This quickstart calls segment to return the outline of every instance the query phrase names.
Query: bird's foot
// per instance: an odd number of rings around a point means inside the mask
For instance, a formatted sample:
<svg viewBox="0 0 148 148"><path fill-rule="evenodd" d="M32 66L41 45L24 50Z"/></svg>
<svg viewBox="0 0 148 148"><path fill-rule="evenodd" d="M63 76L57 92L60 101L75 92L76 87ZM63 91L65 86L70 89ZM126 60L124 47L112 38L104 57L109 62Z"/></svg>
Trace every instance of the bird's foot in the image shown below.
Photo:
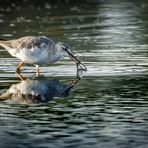
<svg viewBox="0 0 148 148"><path fill-rule="evenodd" d="M36 65L36 77L39 77L40 73L40 70L38 65Z"/></svg>
<svg viewBox="0 0 148 148"><path fill-rule="evenodd" d="M35 77L39 77L40 73L37 71L35 75L37 76Z"/></svg>

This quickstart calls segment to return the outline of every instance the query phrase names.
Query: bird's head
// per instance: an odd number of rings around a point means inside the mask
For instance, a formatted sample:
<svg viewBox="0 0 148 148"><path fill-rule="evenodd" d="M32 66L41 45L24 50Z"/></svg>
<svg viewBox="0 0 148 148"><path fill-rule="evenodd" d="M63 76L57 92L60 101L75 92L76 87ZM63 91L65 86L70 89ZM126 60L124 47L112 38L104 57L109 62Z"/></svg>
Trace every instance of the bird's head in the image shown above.
<svg viewBox="0 0 148 148"><path fill-rule="evenodd" d="M67 45L67 44L62 42L58 42L57 44L56 42L56 46L60 53L63 54L64 57L69 56L69 53L71 53L69 45Z"/></svg>
<svg viewBox="0 0 148 148"><path fill-rule="evenodd" d="M58 49L60 49L60 51L63 55L63 56L67 57L67 56L71 58L77 65L83 66L83 69L87 70L88 69L84 66L85 65L81 63L72 53L70 49L69 45L67 45L67 44L62 42L58 42L57 44L56 42L56 47L57 45Z"/></svg>

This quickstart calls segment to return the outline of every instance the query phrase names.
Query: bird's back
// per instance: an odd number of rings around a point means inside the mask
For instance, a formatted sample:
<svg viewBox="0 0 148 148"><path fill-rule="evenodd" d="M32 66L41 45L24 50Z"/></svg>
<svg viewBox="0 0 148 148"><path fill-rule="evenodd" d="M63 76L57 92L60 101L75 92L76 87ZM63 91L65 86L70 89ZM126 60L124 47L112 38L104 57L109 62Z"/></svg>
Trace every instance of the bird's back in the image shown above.
<svg viewBox="0 0 148 148"><path fill-rule="evenodd" d="M51 46L55 46L55 45L54 41L53 41L50 39L44 36L36 36L38 37L32 36L24 36L26 37L22 37L18 39L9 40L3 39L1 37L0 41L0 45L7 49L7 50L11 49L15 49L20 50L24 48L29 49L34 47L43 48L49 47Z"/></svg>
<svg viewBox="0 0 148 148"><path fill-rule="evenodd" d="M49 53L54 53L55 46L55 42L48 38L44 36L36 36L38 37L32 36L26 36L21 38L12 40L0 40L0 45L4 47L11 55L20 59L23 61L26 61L26 63L36 63L44 62L44 58L46 59Z"/></svg>
<svg viewBox="0 0 148 148"><path fill-rule="evenodd" d="M15 40L11 40L12 47L17 49L19 50L25 48L25 49L36 48L44 48L48 47L48 48L52 46L56 46L55 45L54 41L53 41L50 39L44 36L36 36L38 37L32 36L25 36L27 37L23 37Z"/></svg>

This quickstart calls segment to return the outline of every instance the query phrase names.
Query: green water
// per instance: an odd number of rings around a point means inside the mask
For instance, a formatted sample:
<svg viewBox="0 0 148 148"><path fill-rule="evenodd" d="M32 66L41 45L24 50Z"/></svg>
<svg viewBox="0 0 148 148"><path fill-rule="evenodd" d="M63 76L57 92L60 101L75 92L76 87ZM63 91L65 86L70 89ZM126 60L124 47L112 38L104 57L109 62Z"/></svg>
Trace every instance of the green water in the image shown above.
<svg viewBox="0 0 148 148"><path fill-rule="evenodd" d="M77 81L77 72L75 64L71 60L67 58L53 65L46 65L41 67L41 77L35 78L35 67L31 65L25 65L22 70L23 82L20 81L15 71L17 65L20 61L12 56L0 46L0 93L1 95L7 92L7 101L0 102L0 135L1 147L6 148L22 148L26 147L33 148L64 148L68 147L73 148L100 148L98 147L106 148L110 147L117 148L148 148L148 88L147 84L148 80L148 34L147 30L148 26L148 1L141 1L135 0L129 1L123 0L81 1L77 2L71 1L27 1L21 2L8 0L4 2L0 2L0 36L9 39L17 38L28 35L44 35L49 37L55 41L62 41L68 43L71 47L74 54L84 63L88 70L87 72L80 73L81 80ZM39 93L37 98L27 95L16 95L25 90L30 91L35 90ZM71 83L76 81L78 82L70 88ZM13 90L16 94L8 94Z"/></svg>

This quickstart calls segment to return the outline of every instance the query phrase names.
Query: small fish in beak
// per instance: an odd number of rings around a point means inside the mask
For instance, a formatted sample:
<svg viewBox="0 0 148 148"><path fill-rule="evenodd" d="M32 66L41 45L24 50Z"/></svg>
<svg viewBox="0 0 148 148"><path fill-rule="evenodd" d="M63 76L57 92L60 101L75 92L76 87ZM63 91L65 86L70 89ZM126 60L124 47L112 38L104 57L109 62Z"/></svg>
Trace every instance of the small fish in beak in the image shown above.
<svg viewBox="0 0 148 148"><path fill-rule="evenodd" d="M62 50L63 52L64 50L64 54L66 51L66 55L67 53L69 57L76 63L77 69L79 69L79 66L81 70L83 70L87 71L87 69L85 65L81 62L71 53L70 48L67 44L60 42L56 43L59 45L60 45L60 46Z"/></svg>

